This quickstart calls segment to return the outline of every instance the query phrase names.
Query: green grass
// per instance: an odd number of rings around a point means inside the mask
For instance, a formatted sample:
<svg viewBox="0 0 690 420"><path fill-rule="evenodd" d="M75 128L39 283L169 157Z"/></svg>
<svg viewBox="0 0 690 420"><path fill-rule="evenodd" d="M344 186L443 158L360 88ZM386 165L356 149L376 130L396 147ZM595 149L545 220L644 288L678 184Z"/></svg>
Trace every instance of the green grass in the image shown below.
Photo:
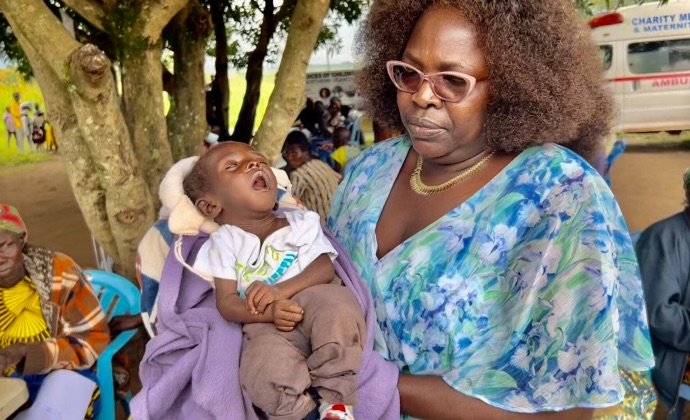
<svg viewBox="0 0 690 420"><path fill-rule="evenodd" d="M29 152L26 148L29 148L25 140L25 143L25 153L20 153L15 144L14 138L12 138L9 150L7 147L7 142L4 131L0 140L0 166L18 165L28 163L35 163L49 160L53 155L50 153L44 151L35 153Z"/></svg>
<svg viewBox="0 0 690 420"><path fill-rule="evenodd" d="M246 89L246 84L245 75L240 73L233 73L229 75L230 94L229 107L229 124L232 128L236 125L242 103ZM273 89L275 84L275 73L268 74L264 73L263 79L261 85L261 95L257 110L255 122L255 128L258 128L263 118Z"/></svg>

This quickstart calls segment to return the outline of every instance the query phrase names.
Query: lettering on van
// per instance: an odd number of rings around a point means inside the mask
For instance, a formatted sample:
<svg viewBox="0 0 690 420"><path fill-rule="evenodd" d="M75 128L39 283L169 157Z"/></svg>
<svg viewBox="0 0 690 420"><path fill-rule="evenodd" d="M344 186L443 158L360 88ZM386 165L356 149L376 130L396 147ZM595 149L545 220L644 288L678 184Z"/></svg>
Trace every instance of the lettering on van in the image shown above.
<svg viewBox="0 0 690 420"><path fill-rule="evenodd" d="M636 33L647 33L669 31L690 29L690 13L682 13L678 14L674 14L651 16L632 18L633 32Z"/></svg>
<svg viewBox="0 0 690 420"><path fill-rule="evenodd" d="M666 78L658 79L654 80L652 84L652 88L657 88L670 87L690 85L690 76L684 76L680 77Z"/></svg>

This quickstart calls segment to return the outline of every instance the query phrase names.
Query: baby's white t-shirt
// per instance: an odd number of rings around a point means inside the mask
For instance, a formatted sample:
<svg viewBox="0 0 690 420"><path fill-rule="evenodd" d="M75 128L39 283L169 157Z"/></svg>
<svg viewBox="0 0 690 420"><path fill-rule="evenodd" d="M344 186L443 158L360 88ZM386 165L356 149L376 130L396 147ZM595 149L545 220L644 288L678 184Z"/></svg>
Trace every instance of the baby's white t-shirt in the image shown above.
<svg viewBox="0 0 690 420"><path fill-rule="evenodd" d="M271 285L290 279L301 272L312 262L322 254L328 254L332 261L337 257L337 253L321 228L319 215L311 211L294 210L283 214L289 224L268 236L262 245L257 236L232 225L222 225L216 232L212 233L206 243L202 245L193 266L195 270L213 277L238 281L238 293L242 296L249 285L256 280Z"/></svg>

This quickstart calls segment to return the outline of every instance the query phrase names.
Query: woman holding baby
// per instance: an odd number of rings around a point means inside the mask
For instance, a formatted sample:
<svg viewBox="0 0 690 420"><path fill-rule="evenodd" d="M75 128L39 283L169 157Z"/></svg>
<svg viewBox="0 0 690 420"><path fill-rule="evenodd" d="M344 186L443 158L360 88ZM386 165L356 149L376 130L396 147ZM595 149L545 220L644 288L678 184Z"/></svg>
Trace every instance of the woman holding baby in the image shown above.
<svg viewBox="0 0 690 420"><path fill-rule="evenodd" d="M375 2L360 32L359 48L363 63L359 84L371 118L408 134L373 146L351 165L335 198L329 224L372 292L377 316L377 351L398 366L401 410L407 416L439 419L528 418L591 419L597 409L623 417L637 401L636 419L646 416L655 401L646 381L632 372L648 370L654 364L636 260L623 216L609 188L586 161L594 156L611 126L612 100L602 83L600 63L577 13L567 1L408 0ZM635 383L637 395L649 397L646 402L628 398Z"/></svg>

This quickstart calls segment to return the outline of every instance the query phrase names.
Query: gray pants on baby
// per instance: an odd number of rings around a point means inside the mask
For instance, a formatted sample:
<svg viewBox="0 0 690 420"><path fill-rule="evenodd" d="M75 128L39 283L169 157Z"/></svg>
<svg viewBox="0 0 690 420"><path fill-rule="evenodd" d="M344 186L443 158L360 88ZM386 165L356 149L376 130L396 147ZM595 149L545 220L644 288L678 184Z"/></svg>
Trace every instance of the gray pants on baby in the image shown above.
<svg viewBox="0 0 690 420"><path fill-rule="evenodd" d="M356 373L361 369L363 348L366 340L366 329L362 310L354 296L346 287L334 284L311 286L291 298L304 310L304 318L292 332L281 332L272 324L245 324L243 328L244 336L240 367L240 383L251 399L270 419L291 420L302 419L315 408L315 403L306 391L311 387L315 389L324 401L331 403L342 403L355 406L358 402Z"/></svg>

